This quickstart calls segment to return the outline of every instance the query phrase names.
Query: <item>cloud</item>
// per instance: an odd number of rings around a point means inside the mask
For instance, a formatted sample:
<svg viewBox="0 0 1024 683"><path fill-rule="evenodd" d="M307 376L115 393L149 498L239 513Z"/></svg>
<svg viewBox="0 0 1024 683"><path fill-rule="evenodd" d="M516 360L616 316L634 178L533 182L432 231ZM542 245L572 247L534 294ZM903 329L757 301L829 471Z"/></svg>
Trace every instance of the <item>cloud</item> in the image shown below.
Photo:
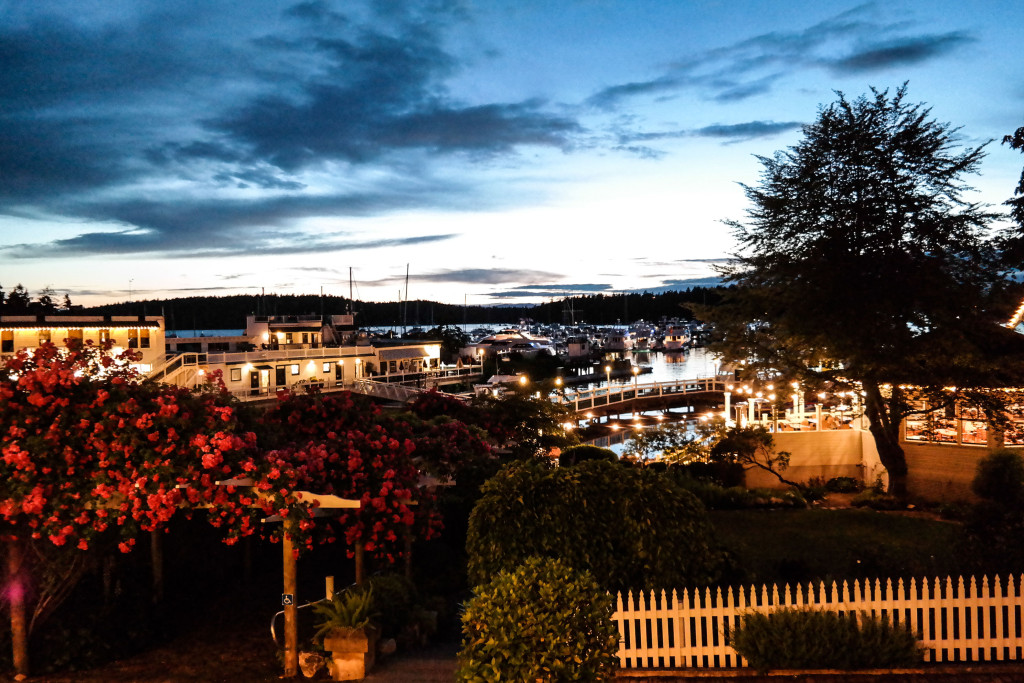
<svg viewBox="0 0 1024 683"><path fill-rule="evenodd" d="M774 86L786 76L813 69L823 69L836 74L872 72L911 65L947 56L976 39L965 30L937 34L913 33L914 26L902 21L881 21L874 18L879 6L874 4L864 4L801 30L769 32L698 54L683 57L663 67L649 79L611 85L592 94L585 103L602 111L615 109L625 101L640 98L667 98L690 92L711 101L725 103L742 101L771 92Z"/></svg>
<svg viewBox="0 0 1024 683"><path fill-rule="evenodd" d="M634 143L697 137L724 139L727 143L773 136L791 130L801 128L803 124L798 122L749 121L735 124L717 124L695 129L667 131L637 132L619 131L617 137L619 144L615 149L632 153L642 158L658 159L666 153L645 145L638 145Z"/></svg>
<svg viewBox="0 0 1024 683"><path fill-rule="evenodd" d="M606 283L599 284L552 284L522 285L513 289L520 290L540 290L570 292L576 293L583 292L602 292L612 290L611 285Z"/></svg>
<svg viewBox="0 0 1024 683"><path fill-rule="evenodd" d="M577 120L542 100L465 102L452 98L446 83L465 66L446 49L446 32L471 19L463 3L440 0L418 3L299 2L267 13L193 0L153 4L116 0L87 13L21 4L0 27L0 178L0 214L72 219L97 224L74 238L6 247L6 255L19 258L167 252L169 256L300 253L321 249L349 249L448 239L450 235L356 241L337 233L299 234L294 226L301 219L380 215L407 209L483 210L501 197L487 189L485 176L464 170L497 158L514 165L525 146L571 151L585 132Z"/></svg>
<svg viewBox="0 0 1024 683"><path fill-rule="evenodd" d="M901 38L865 46L845 57L825 62L829 69L838 74L868 72L920 63L930 59L946 55L976 40L966 32L956 31L943 34Z"/></svg>
<svg viewBox="0 0 1024 683"><path fill-rule="evenodd" d="M532 279L543 280L559 277L550 272L516 269L452 269L432 272L415 274L414 279L418 282L438 283L495 284L502 284ZM387 278L375 281L371 284L386 284L396 282L404 282L404 276L399 277Z"/></svg>
<svg viewBox="0 0 1024 683"><path fill-rule="evenodd" d="M693 136L704 137L734 139L749 139L772 136L784 132L802 127L802 123L796 122L751 121L737 124L720 124L703 127L692 131Z"/></svg>

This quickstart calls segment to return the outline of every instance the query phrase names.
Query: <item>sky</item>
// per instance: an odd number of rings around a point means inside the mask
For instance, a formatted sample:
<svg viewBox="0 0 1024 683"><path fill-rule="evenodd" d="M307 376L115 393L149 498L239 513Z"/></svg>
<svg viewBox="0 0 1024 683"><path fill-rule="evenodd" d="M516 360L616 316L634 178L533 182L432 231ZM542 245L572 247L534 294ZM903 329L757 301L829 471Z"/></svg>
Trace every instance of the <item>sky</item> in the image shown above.
<svg viewBox="0 0 1024 683"><path fill-rule="evenodd" d="M798 143L802 128L841 92L851 97L908 84L909 101L928 103L935 119L957 126L964 147L990 143L970 199L998 207L1013 194L1024 158L998 141L1024 124L1024 4L1018 0L841 2L825 0L436 0L412 1L0 0L0 285L8 292L21 282L33 297L46 286L84 306L122 301L227 294L328 294L370 301L427 300L474 305L538 303L576 294L662 291L715 281L714 267L736 249L726 220L744 218L743 184L758 183L759 159Z"/></svg>

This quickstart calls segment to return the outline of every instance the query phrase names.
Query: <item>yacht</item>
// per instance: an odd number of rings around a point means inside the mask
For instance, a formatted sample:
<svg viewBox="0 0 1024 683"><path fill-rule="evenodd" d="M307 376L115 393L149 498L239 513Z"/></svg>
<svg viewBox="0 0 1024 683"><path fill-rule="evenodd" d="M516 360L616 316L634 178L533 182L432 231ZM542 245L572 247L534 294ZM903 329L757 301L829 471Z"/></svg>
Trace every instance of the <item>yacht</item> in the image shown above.
<svg viewBox="0 0 1024 683"><path fill-rule="evenodd" d="M684 349L690 342L689 326L679 324L669 325L666 331L663 344L666 351L679 351Z"/></svg>
<svg viewBox="0 0 1024 683"><path fill-rule="evenodd" d="M474 356L489 356L508 354L519 354L528 358L543 354L554 356L556 352L555 346L549 338L537 336L512 328L507 328L485 337L472 345Z"/></svg>

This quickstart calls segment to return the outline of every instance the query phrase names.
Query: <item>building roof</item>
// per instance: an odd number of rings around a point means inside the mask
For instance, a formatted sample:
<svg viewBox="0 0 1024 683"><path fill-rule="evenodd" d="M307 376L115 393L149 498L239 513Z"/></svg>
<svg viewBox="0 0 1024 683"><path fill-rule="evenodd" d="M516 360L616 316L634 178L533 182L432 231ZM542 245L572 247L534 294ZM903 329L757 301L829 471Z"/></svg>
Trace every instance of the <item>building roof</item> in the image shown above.
<svg viewBox="0 0 1024 683"><path fill-rule="evenodd" d="M53 315L41 314L39 315L6 315L0 316L0 329L87 329L134 328L147 328L156 329L161 327L161 318L156 316L119 316Z"/></svg>

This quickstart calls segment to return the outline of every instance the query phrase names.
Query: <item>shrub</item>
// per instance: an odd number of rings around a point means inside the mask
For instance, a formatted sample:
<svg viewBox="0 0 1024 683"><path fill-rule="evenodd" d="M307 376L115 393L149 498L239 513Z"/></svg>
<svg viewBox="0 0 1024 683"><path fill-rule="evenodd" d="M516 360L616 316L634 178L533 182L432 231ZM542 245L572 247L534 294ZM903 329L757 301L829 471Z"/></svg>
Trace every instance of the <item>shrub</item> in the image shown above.
<svg viewBox="0 0 1024 683"><path fill-rule="evenodd" d="M559 466L570 466L578 464L581 462L592 460L606 460L614 462L618 460L617 454L610 449L600 447L588 444L582 444L563 449L559 457Z"/></svg>
<svg viewBox="0 0 1024 683"><path fill-rule="evenodd" d="M551 468L535 463L515 463L505 467L483 486L483 494L471 513L467 544L469 578L472 585L482 584L500 571L514 567L532 556L558 558L575 567L589 571L604 588L611 590L670 588L714 582L722 557L704 506L695 497L673 483L669 475L641 468L627 468L607 461L588 461L572 467Z"/></svg>
<svg viewBox="0 0 1024 683"><path fill-rule="evenodd" d="M851 505L858 507L867 507L877 510L893 510L902 509L906 506L905 502L896 497L880 491L875 488L868 488L856 495L851 501Z"/></svg>
<svg viewBox="0 0 1024 683"><path fill-rule="evenodd" d="M834 477L825 482L824 486L827 491L838 493L853 493L858 492L864 487L858 480L852 477L841 476L839 477Z"/></svg>
<svg viewBox="0 0 1024 683"><path fill-rule="evenodd" d="M610 679L615 672L619 635L612 619L614 608L611 596L602 589L590 574L553 559L529 558L515 570L499 572L488 584L478 587L462 613L463 639L456 679L460 681L597 681Z"/></svg>
<svg viewBox="0 0 1024 683"><path fill-rule="evenodd" d="M1024 562L1024 548L1019 541L1024 531L1024 460L1015 452L1004 450L994 450L979 461L971 489L982 499L971 507L963 526L965 555L974 558L978 570L986 572L1017 572Z"/></svg>
<svg viewBox="0 0 1024 683"><path fill-rule="evenodd" d="M876 618L863 613L859 616L819 610L786 608L767 614L753 612L742 616L741 625L730 634L729 640L733 648L757 670L826 668L845 669L906 667L915 665L922 660L922 652L915 636L903 628L893 627L887 619Z"/></svg>
<svg viewBox="0 0 1024 683"><path fill-rule="evenodd" d="M373 611L376 615L375 622L380 628L382 637L395 637L408 621L411 610L415 600L415 588L410 580L401 575L395 574L382 574L371 577L369 581L373 596Z"/></svg>
<svg viewBox="0 0 1024 683"><path fill-rule="evenodd" d="M971 486L974 493L981 498L1006 506L1019 506L1024 500L1024 459L1018 453L1004 449L997 449L982 458L977 465L976 474Z"/></svg>

